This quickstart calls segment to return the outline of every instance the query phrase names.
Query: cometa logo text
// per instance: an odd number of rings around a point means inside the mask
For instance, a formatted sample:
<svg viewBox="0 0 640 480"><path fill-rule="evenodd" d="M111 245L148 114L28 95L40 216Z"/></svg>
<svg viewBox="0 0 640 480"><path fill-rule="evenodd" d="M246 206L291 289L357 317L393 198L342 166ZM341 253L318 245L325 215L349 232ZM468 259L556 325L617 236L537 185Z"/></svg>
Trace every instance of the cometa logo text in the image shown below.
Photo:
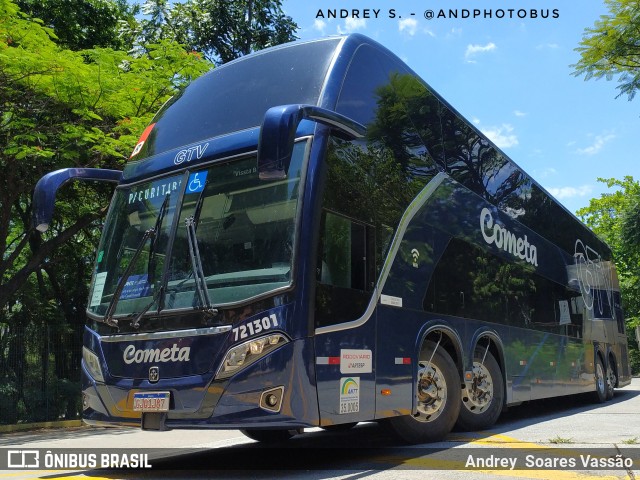
<svg viewBox="0 0 640 480"><path fill-rule="evenodd" d="M130 345L125 348L123 356L123 359L126 364L139 363L178 362L189 361L190 347L180 347L175 343L170 349L169 347L162 349L143 349L137 350L134 345Z"/></svg>
<svg viewBox="0 0 640 480"><path fill-rule="evenodd" d="M535 245L529 243L526 234L524 238L518 237L504 227L494 222L491 212L488 208L483 208L480 214L480 224L482 236L488 245L495 244L496 247L510 253L514 256L523 260L537 267L538 266L537 253L537 249Z"/></svg>

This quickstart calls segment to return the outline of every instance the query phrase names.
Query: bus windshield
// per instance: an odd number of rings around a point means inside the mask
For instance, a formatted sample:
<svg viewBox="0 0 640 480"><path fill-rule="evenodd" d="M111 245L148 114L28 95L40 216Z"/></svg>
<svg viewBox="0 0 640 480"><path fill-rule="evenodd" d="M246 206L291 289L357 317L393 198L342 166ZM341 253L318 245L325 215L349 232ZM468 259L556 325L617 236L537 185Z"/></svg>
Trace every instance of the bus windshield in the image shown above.
<svg viewBox="0 0 640 480"><path fill-rule="evenodd" d="M90 294L89 313L103 317L111 307L113 316L135 315L145 311L156 313L160 310L188 309L202 307L196 288L197 272L190 249L197 248L197 268L202 268L208 296L213 306L238 303L291 285L297 208L307 141L294 144L290 167L286 178L276 181L263 181L258 178L256 155L216 163L206 168L118 189L105 225ZM190 246L187 226L189 222L195 224L195 241Z"/></svg>

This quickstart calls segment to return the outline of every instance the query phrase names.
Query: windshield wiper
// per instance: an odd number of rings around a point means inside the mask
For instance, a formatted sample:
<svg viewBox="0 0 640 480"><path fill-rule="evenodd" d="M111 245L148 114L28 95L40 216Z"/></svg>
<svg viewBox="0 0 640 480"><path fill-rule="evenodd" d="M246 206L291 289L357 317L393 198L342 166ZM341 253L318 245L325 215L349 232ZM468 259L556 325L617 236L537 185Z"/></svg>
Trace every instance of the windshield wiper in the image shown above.
<svg viewBox="0 0 640 480"><path fill-rule="evenodd" d="M202 189L199 195L194 208L193 219L195 229L197 230L197 228L201 211L205 192L206 188L206 182L204 187ZM191 272L189 272L188 276L175 286L171 291L178 291L182 286L184 284L189 280L194 273L195 269L194 271L193 267ZM190 242L188 238L186 239Z"/></svg>
<svg viewBox="0 0 640 480"><path fill-rule="evenodd" d="M159 299L164 289L165 288L161 285L154 295L151 302L148 303L139 313L135 314L135 318L132 319L131 323L131 327L137 329L140 327L139 323L142 318L147 312ZM159 312L160 308L159 306L158 310Z"/></svg>
<svg viewBox="0 0 640 480"><path fill-rule="evenodd" d="M118 321L113 318L113 314L119 301L120 297L136 261L143 249L146 242L150 237L155 235L156 233L153 228L151 228L145 231L139 245L130 260L117 285L110 303L105 313L105 317L104 322L109 325L114 327L118 327Z"/></svg>
<svg viewBox="0 0 640 480"><path fill-rule="evenodd" d="M153 285L155 282L155 277L156 261L155 248L159 235L158 236L159 231L162 226L171 194L167 194L160 208L153 230L157 233L151 240L149 250L149 256L147 268L149 285Z"/></svg>
<svg viewBox="0 0 640 480"><path fill-rule="evenodd" d="M206 182L198 197L195 205L193 214L185 219L185 225L187 232L187 240L189 248L189 253L192 265L192 270L194 277L195 288L203 310L208 313L214 315L218 313L217 309L213 308L211 300L209 296L206 279L203 270L201 257L200 255L196 232L203 204L206 187Z"/></svg>
<svg viewBox="0 0 640 480"><path fill-rule="evenodd" d="M213 308L212 303L209 296L206 279L202 267L202 263L197 240L196 231L197 218L193 214L185 219L185 224L187 232L187 238L189 249L189 253L192 265L192 269L194 274L195 285L202 309L206 312L214 315L218 313L217 309Z"/></svg>
<svg viewBox="0 0 640 480"><path fill-rule="evenodd" d="M110 303L105 314L105 318L104 322L113 327L118 327L118 321L113 318L116 308L135 262L141 253L147 240L151 237L151 242L149 252L149 258L147 268L147 284L152 285L155 279L155 245L164 219L171 194L167 194L160 208L154 227L145 231L139 245L135 251L117 285ZM143 309L132 322L132 327L137 328L140 319L158 299L162 290L162 285L157 291L153 298L152 302Z"/></svg>

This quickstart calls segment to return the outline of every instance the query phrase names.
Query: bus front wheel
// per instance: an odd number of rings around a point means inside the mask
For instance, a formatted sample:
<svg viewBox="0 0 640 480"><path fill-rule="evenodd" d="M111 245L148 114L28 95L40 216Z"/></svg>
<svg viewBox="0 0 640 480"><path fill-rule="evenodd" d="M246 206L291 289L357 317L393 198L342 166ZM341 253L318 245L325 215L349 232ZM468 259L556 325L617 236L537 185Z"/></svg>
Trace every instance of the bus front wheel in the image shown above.
<svg viewBox="0 0 640 480"><path fill-rule="evenodd" d="M497 362L491 353L479 346L475 351L472 374L473 376L470 385L465 385L462 391L462 403L456 426L463 431L475 431L487 428L493 425L501 414L504 398L504 385L501 371Z"/></svg>
<svg viewBox="0 0 640 480"><path fill-rule="evenodd" d="M388 418L385 423L391 432L407 443L421 443L437 441L445 437L451 430L455 423L459 413L461 400L460 386L460 378L455 364L444 348L438 346L429 340L425 345L420 356L418 373L415 386L416 392L416 408L413 414Z"/></svg>

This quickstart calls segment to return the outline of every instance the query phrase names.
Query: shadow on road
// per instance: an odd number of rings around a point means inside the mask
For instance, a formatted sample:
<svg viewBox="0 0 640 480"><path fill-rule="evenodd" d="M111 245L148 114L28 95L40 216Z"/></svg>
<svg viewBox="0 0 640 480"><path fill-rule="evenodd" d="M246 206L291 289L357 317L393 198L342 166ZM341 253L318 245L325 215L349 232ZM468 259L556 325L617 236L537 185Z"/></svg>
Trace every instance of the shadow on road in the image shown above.
<svg viewBox="0 0 640 480"><path fill-rule="evenodd" d="M496 424L491 430L497 434L507 430L524 427L541 422L592 411L619 404L640 396L640 390L630 389L617 389L613 399L604 403L595 403L590 394L585 394L551 398L527 402L515 407L511 407L503 413Z"/></svg>
<svg viewBox="0 0 640 480"><path fill-rule="evenodd" d="M469 448L450 449L455 446L479 448L477 444L470 445L471 440L478 440L500 433L558 418L587 412L602 407L613 406L638 397L640 393L637 389L618 390L613 400L605 404L593 404L588 396L563 397L525 403L506 412L489 432L473 432L464 441L465 435L454 431L445 442L412 446L402 445L377 423L362 423L348 431L311 431L277 445L254 443L219 448L155 451L151 456L153 468L149 470L106 470L102 469L80 472L76 475L114 479L145 478L229 478L302 478L316 480L339 476L355 480L390 469L446 470L453 468L462 471ZM67 432L57 432L55 439L63 435L97 435L97 430L78 430ZM73 478L73 473L45 475L42 479ZM114 433L114 428L103 432L109 434ZM10 441L16 442L15 435ZM496 445L489 448L501 448Z"/></svg>
<svg viewBox="0 0 640 480"><path fill-rule="evenodd" d="M83 427L61 428L34 430L29 431L4 434L0 435L0 447L10 447L16 445L26 444L33 441L44 442L51 440L77 439L85 437L89 437L94 438L98 435L112 435L121 432L130 432L132 428L95 428L84 426Z"/></svg>

